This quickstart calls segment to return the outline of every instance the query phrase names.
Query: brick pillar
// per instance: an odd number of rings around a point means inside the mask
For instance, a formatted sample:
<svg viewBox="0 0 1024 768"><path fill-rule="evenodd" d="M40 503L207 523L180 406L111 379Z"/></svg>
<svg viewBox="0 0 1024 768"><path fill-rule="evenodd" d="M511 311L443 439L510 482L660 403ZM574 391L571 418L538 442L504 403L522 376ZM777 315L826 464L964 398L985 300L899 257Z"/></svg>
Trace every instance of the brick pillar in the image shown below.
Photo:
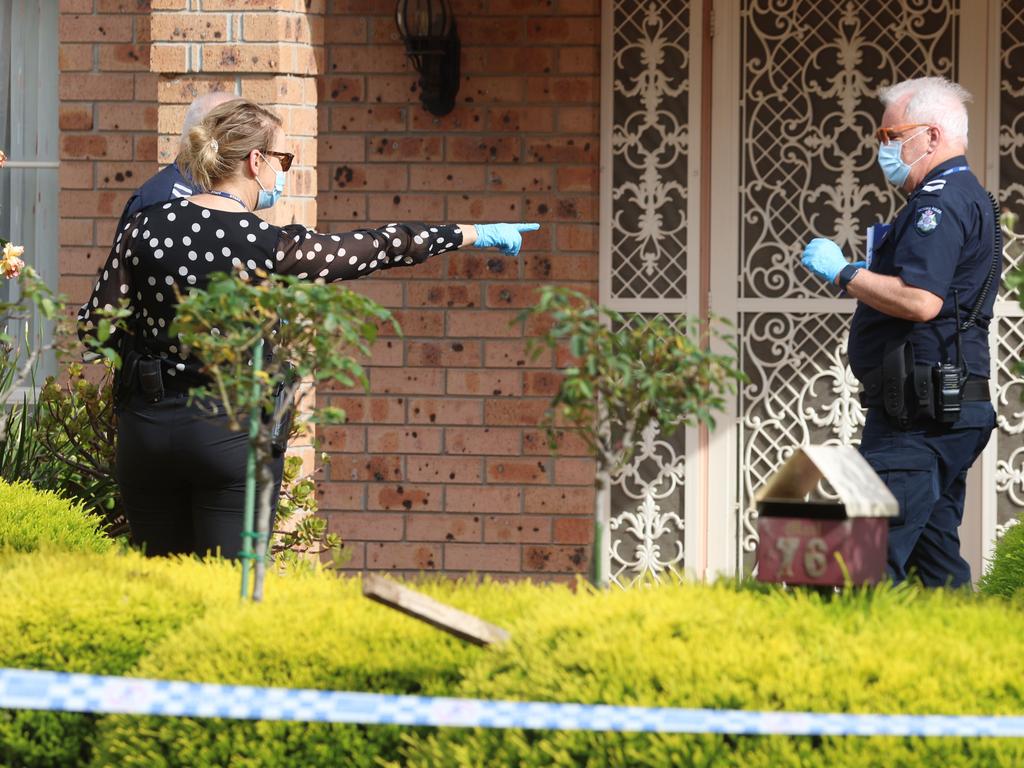
<svg viewBox="0 0 1024 768"><path fill-rule="evenodd" d="M178 151L183 115L189 103L200 93L218 90L230 92L264 105L281 115L290 150L296 157L288 176L285 196L272 208L259 214L272 224L299 223L315 226L317 219L317 74L322 70L324 0L152 0L151 38L151 70L158 75L158 158L161 165L172 162ZM290 453L302 455L307 471L313 470L314 452L309 440L292 445ZM316 390L309 386L310 396L303 399L307 409L313 405Z"/></svg>

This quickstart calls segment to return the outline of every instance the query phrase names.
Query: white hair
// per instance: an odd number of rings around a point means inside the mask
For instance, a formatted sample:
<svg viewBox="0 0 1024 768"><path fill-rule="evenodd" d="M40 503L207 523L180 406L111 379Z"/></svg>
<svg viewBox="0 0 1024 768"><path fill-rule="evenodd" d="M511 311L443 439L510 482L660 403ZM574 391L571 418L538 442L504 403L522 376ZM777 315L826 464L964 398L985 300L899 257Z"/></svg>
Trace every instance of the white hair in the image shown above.
<svg viewBox="0 0 1024 768"><path fill-rule="evenodd" d="M966 104L972 100L971 94L960 85L942 77L933 76L907 80L880 89L879 94L881 100L886 107L904 103L904 118L911 123L924 123L939 126L949 139L961 141L966 148L968 140L968 117Z"/></svg>
<svg viewBox="0 0 1024 768"><path fill-rule="evenodd" d="M215 107L225 102L238 98L234 95L223 91L214 91L197 96L190 104L186 111L183 121L181 136L182 147L187 144L189 132L204 119L207 113Z"/></svg>

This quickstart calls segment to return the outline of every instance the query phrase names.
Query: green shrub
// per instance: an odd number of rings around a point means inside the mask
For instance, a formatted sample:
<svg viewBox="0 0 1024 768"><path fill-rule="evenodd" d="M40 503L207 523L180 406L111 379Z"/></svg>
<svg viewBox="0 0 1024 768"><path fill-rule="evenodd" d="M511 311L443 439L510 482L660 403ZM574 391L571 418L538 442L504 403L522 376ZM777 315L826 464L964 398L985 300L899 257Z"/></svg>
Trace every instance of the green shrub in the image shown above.
<svg viewBox="0 0 1024 768"><path fill-rule="evenodd" d="M135 553L99 555L44 552L21 556L9 551L0 555L0 666L114 675L128 672L156 641L204 612L209 604L234 603L238 572L225 564L202 564L192 561L145 559ZM0 710L0 765L27 768L63 768L87 763L96 717L72 713Z"/></svg>
<svg viewBox="0 0 1024 768"><path fill-rule="evenodd" d="M28 482L10 483L0 479L0 548L9 547L19 551L31 551L41 547L77 551L105 552L113 543L101 530L101 520L85 511L82 504L64 499L52 492L38 490Z"/></svg>
<svg viewBox="0 0 1024 768"><path fill-rule="evenodd" d="M980 589L984 594L995 595L1009 598L1024 588L1024 518L1020 518L1017 523L1009 528L997 543L991 564L980 580Z"/></svg>
<svg viewBox="0 0 1024 768"><path fill-rule="evenodd" d="M432 695L442 695L457 687L462 670L487 652L362 597L358 580L342 580L322 575L300 574L293 578L269 578L264 603L246 604L208 617L179 634L167 637L132 673L141 676L239 684ZM237 721L209 719L110 716L101 721L94 765L131 767L204 766L376 766L378 758L394 757L406 727L333 724ZM447 602L495 622L505 623L562 589L521 585L511 588L491 583L473 585L436 582L417 587Z"/></svg>
<svg viewBox="0 0 1024 768"><path fill-rule="evenodd" d="M1024 653L1024 614L1001 603L944 593L886 589L827 602L815 596L770 594L686 585L582 596L554 595L514 635L510 645L478 656L454 694L495 699L566 701L672 707L867 713L939 713L1018 714L1024 711L1024 683L1018 669ZM1024 762L1024 744L1016 740L946 739L738 737L708 734L669 735L466 729L443 729L414 736L391 765L428 766L799 766L1017 766Z"/></svg>

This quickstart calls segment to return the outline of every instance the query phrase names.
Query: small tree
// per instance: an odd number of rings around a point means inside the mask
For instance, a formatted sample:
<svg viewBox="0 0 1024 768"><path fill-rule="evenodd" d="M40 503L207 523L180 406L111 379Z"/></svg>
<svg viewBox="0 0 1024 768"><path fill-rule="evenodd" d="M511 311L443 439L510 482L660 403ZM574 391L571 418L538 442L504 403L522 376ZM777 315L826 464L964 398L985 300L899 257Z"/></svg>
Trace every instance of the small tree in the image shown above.
<svg viewBox="0 0 1024 768"><path fill-rule="evenodd" d="M558 425L566 424L576 428L598 463L597 488L608 488L610 476L622 470L634 454L636 440L644 429L654 422L663 433L697 422L714 427L713 412L722 410L726 393L735 391L735 383L743 379L733 357L710 351L698 320L682 318L682 333L660 316L620 313L597 304L586 295L564 288L545 286L536 305L520 314L520 319L539 318L546 330L530 342L534 359L546 348L555 349L566 346L574 361L562 371L563 377L543 422L552 449L557 449ZM595 517L594 582L602 585L608 577L601 572L601 554L608 543L609 532L599 509ZM732 340L714 329L710 331L734 350Z"/></svg>
<svg viewBox="0 0 1024 768"><path fill-rule="evenodd" d="M368 384L364 370L353 355L367 355L381 324L389 323L398 328L388 311L365 297L343 287L302 281L294 277L258 272L256 281L246 281L233 274L214 274L205 290L193 290L179 298L178 314L172 328L186 348L202 361L211 384L193 391L195 398L213 397L223 406L231 429L248 429L253 460L260 485L256 531L243 531L243 597L247 589L248 558L256 560L252 599L261 601L272 510L272 426L292 403L303 379L311 376L315 381L334 380L347 387ZM328 407L315 410L309 421L320 423L339 423L345 419L342 409ZM249 537L255 538L255 554L251 553Z"/></svg>

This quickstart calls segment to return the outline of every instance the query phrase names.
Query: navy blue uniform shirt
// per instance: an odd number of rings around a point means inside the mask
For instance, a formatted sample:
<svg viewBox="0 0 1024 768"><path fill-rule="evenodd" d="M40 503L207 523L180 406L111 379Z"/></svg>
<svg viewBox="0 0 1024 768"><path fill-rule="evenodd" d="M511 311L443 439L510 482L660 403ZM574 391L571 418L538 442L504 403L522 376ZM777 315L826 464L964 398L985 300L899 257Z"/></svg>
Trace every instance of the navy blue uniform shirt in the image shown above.
<svg viewBox="0 0 1024 768"><path fill-rule="evenodd" d="M175 163L171 163L149 179L140 187L136 191L128 201L123 211L116 231L120 233L131 216L144 208L178 198L188 197L199 192L194 186L189 178L184 177L178 169Z"/></svg>
<svg viewBox="0 0 1024 768"><path fill-rule="evenodd" d="M881 366L886 341L910 339L917 363L956 362L954 303L954 289L957 293L962 323L967 318L982 291L994 259L996 225L994 211L986 192L969 169L964 155L942 162L915 188L880 243L876 244L870 272L901 277L904 283L943 298L943 307L933 321L915 322L888 316L859 301L851 325L848 352L852 372L862 381L866 373ZM970 373L988 378L990 374L988 331L998 287L998 272L989 288L975 326L961 333L963 352Z"/></svg>

